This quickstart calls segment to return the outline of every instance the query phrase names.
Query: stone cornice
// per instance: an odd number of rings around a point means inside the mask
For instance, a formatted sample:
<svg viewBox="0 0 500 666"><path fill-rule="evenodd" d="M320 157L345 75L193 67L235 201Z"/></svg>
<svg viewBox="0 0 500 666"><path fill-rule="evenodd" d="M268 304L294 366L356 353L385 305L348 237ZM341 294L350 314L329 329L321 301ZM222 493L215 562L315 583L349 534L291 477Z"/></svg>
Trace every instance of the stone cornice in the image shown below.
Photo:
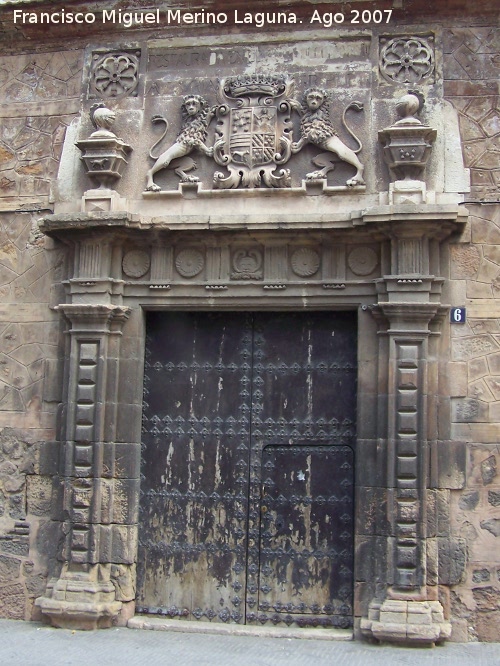
<svg viewBox="0 0 500 666"><path fill-rule="evenodd" d="M446 236L455 228L461 227L467 220L468 212L465 208L456 204L437 204L380 206L340 213L336 206L331 206L331 201L326 201L331 210L324 206L315 206L319 212L307 212L307 206L300 212L295 212L298 206L294 206L294 214L290 212L267 214L264 222L262 212L244 214L234 213L234 206L228 207L227 213L183 213L148 216L130 212L117 212L61 213L44 218L40 226L41 230L48 235L63 239L67 232L85 232L133 230L143 232L150 230L165 231L172 230L187 231L220 230L236 231L249 229L256 230L289 229L294 230L350 229L365 227L386 233L392 224L396 223L403 227L407 224L414 232L417 225L422 225L423 234L434 236ZM306 205L311 203L310 197L304 197ZM229 193L246 194L242 191L226 191Z"/></svg>

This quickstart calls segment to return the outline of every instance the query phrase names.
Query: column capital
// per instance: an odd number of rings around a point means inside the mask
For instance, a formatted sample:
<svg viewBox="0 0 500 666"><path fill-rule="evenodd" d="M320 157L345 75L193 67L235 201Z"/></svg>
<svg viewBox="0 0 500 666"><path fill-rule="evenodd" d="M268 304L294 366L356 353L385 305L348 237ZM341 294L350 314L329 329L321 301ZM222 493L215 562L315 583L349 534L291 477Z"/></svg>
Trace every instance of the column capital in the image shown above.
<svg viewBox="0 0 500 666"><path fill-rule="evenodd" d="M449 308L438 303L426 302L380 302L371 309L372 313L376 320L382 323L389 324L388 333L392 335L427 336L431 333L428 325L436 318L440 319L445 316Z"/></svg>
<svg viewBox="0 0 500 666"><path fill-rule="evenodd" d="M61 311L72 324L71 333L86 332L91 331L97 333L121 333L121 329L131 313L131 308L123 306L108 304L62 304L55 307L56 311Z"/></svg>

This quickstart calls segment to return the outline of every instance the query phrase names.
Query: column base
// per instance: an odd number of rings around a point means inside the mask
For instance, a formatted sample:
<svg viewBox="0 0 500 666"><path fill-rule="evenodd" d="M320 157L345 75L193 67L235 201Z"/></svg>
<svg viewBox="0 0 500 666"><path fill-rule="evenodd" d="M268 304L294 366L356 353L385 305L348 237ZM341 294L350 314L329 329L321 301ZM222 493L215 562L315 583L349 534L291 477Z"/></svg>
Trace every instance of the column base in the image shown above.
<svg viewBox="0 0 500 666"><path fill-rule="evenodd" d="M41 610L42 614L48 618L53 626L68 629L91 630L102 628L109 628L122 609L122 602L116 600L115 589L110 580L98 580L101 572L98 564L86 572L70 572L67 568L63 568L60 578L51 580L48 585L45 596L37 598L35 603Z"/></svg>
<svg viewBox="0 0 500 666"><path fill-rule="evenodd" d="M437 601L417 601L386 599L384 602L372 601L369 608L368 617L361 620L361 630L364 636L376 639L381 642L392 642L410 645L432 646L449 638L451 634L451 624L445 620L441 603Z"/></svg>

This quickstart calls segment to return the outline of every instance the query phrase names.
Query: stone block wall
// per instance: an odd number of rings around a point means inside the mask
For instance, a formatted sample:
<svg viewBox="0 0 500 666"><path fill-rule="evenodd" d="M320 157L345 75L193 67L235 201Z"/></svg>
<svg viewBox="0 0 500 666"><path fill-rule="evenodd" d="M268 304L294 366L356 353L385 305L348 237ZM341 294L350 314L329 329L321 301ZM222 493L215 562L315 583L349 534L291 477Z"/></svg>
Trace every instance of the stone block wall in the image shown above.
<svg viewBox="0 0 500 666"><path fill-rule="evenodd" d="M446 32L444 52L445 94L458 112L465 165L471 172L471 189L466 205L471 214L465 233L450 246L451 298L454 304L467 305L468 319L466 324L451 326L451 363L449 367L449 380L451 403L451 438L466 443L466 480L464 491L452 491L450 511L452 532L467 542L467 560L466 575L451 591L451 613L455 640L499 640L500 612L500 277L500 105L499 100L500 42L497 28L484 26L476 28L458 28Z"/></svg>
<svg viewBox="0 0 500 666"><path fill-rule="evenodd" d="M78 110L82 64L81 51L50 53L41 52L0 57L0 274L0 616L15 619L35 618L34 601L43 592L54 565L57 542L50 519L52 506L52 467L58 408L61 398L61 319L50 307L51 301L58 302L53 293L53 285L62 279L64 253L38 230L38 219L51 210L52 189L56 180L66 129Z"/></svg>

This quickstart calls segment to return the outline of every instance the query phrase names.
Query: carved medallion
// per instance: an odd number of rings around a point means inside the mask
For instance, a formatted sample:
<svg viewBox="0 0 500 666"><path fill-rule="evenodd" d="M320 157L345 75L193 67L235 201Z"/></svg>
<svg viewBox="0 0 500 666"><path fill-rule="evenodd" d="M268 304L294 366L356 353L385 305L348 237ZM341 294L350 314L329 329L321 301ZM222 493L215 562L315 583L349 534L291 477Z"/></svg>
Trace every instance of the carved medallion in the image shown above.
<svg viewBox="0 0 500 666"><path fill-rule="evenodd" d="M354 249L349 253L347 261L349 267L353 273L359 276L365 276L370 274L374 271L378 264L378 257L376 252L370 247L360 247Z"/></svg>
<svg viewBox="0 0 500 666"><path fill-rule="evenodd" d="M147 252L140 250L134 250L126 253L123 258L122 263L123 272L128 276L134 278L139 278L145 275L149 269L150 265L150 258Z"/></svg>
<svg viewBox="0 0 500 666"><path fill-rule="evenodd" d="M136 90L139 79L138 73L139 69L139 60L138 55L129 53L117 52L102 54L94 54L90 84L92 93L102 98L114 98L137 94Z"/></svg>
<svg viewBox="0 0 500 666"><path fill-rule="evenodd" d="M176 271L183 277L190 278L199 274L203 268L205 261L202 252L194 248L187 248L178 252L175 262Z"/></svg>
<svg viewBox="0 0 500 666"><path fill-rule="evenodd" d="M291 117L292 101L290 97L294 83L282 75L248 75L223 79L220 85L220 96L224 103L217 107L218 124L216 141L214 147L214 158L217 163L227 168L229 175L218 172L214 174L214 186L219 188L256 187L290 187L291 182L289 170L283 169L275 171L278 166L287 162L291 155Z"/></svg>
<svg viewBox="0 0 500 666"><path fill-rule="evenodd" d="M399 37L389 41L382 47L380 55L380 70L382 74L387 80L394 81L401 83L417 83L423 79L428 77L432 74L434 67L432 47L421 37Z"/></svg>
<svg viewBox="0 0 500 666"><path fill-rule="evenodd" d="M231 274L231 279L236 280L262 279L263 273L261 269L263 261L262 252L256 248L249 249L242 249L235 252L232 259L233 271Z"/></svg>
<svg viewBox="0 0 500 666"><path fill-rule="evenodd" d="M301 248L292 253L291 260L290 260L292 269L295 274L301 277L309 277L313 275L318 271L320 264L320 257L317 251L310 248Z"/></svg>

